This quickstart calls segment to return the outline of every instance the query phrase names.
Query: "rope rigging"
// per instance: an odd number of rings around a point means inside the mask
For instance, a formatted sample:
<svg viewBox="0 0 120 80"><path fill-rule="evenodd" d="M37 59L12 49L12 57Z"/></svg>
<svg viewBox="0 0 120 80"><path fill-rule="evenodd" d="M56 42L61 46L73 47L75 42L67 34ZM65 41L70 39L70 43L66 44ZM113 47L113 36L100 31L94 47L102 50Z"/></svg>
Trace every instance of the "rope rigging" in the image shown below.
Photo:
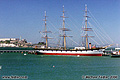
<svg viewBox="0 0 120 80"><path fill-rule="evenodd" d="M103 46L105 43L109 44L109 39L113 44L113 41L104 30L105 29L101 29L103 28L99 26L101 26L99 22L98 24L98 22L93 15L89 9L88 10L89 14L91 17L92 22L94 22L96 26L93 26L89 21L88 24L89 26L87 27L91 27L90 28L86 28L86 25L84 24L86 21L84 18L81 25L83 26L80 26L80 24L74 24L78 22L76 21L75 21L74 17L71 17L73 16L69 14L70 18L69 17L69 21L72 25L69 27L74 29L72 30L76 30L71 33L72 34L73 32L74 35L72 39L70 36L62 35L62 30L63 32L68 30L66 29L68 28L60 28L62 29L61 33L59 29L57 29L55 25L49 20L48 19L48 24L49 22L52 26L52 28L51 27L47 27L50 31L50 29L54 28L53 33L50 34L55 37L54 38L53 40L52 38L52 42L57 42L57 46L60 46L60 43L62 39L61 40L60 36L67 37L69 37L67 38L76 44L76 45L80 46L80 45L78 41L80 41L76 39L79 38L80 39L81 37L81 44L82 42L82 36L85 35L86 37L90 37L91 40L97 44L98 45L99 45L101 44L97 42L100 42L101 42ZM96 40L91 38L93 36L88 36L88 34L86 34L85 29L87 31L92 30L91 28L93 28L93 33L95 34L97 38L95 38L100 40L98 41ZM65 19L64 20L65 16L63 14L62 18L63 16L63 23ZM67 26L69 26L67 22L65 22ZM84 16L87 17L88 17L88 15ZM41 32L40 33L45 37ZM59 33L59 37L58 35ZM47 32L46 33L47 35Z"/></svg>
<svg viewBox="0 0 120 80"><path fill-rule="evenodd" d="M101 26L99 22L97 20L93 15L89 9L88 9L90 13L91 17L92 15L92 19L95 23L96 25L97 23L97 27L105 34L102 36L106 36L106 38L108 38L113 44L113 41L110 37L104 30L105 29L101 29L103 28L99 26Z"/></svg>
<svg viewBox="0 0 120 80"><path fill-rule="evenodd" d="M106 43L110 44L107 42L107 40L104 38L104 34L101 32L91 24L90 23L89 21L88 23L91 27L95 29L93 31L95 33L95 35L97 35L97 38L99 38L99 39L104 45L105 43L102 40L104 40ZM99 33L101 33L99 34ZM98 35L100 35L98 36ZM99 36L101 36L99 37ZM98 34L97 34L98 33ZM100 38L101 37L101 38Z"/></svg>

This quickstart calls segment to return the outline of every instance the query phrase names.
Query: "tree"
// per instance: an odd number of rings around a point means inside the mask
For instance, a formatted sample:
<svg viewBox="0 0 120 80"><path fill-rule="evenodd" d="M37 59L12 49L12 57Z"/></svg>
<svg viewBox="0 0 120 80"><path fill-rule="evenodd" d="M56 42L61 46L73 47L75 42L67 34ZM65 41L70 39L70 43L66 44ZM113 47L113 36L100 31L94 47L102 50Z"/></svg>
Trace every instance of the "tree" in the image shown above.
<svg viewBox="0 0 120 80"><path fill-rule="evenodd" d="M39 42L38 45L46 45L46 43L44 42Z"/></svg>

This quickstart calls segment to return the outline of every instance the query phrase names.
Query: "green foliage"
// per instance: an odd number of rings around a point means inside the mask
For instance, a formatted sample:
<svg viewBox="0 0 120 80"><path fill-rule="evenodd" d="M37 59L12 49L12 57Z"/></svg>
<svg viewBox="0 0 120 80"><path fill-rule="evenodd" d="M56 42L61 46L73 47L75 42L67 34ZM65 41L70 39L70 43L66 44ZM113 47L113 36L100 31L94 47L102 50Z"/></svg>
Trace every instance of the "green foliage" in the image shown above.
<svg viewBox="0 0 120 80"><path fill-rule="evenodd" d="M10 40L6 40L5 42L6 44L10 44Z"/></svg>
<svg viewBox="0 0 120 80"><path fill-rule="evenodd" d="M10 44L10 40L5 40L7 41L0 41L0 43L3 43Z"/></svg>
<svg viewBox="0 0 120 80"><path fill-rule="evenodd" d="M45 45L47 44L43 42L39 42L38 45Z"/></svg>
<svg viewBox="0 0 120 80"><path fill-rule="evenodd" d="M4 41L0 41L0 43L4 43Z"/></svg>

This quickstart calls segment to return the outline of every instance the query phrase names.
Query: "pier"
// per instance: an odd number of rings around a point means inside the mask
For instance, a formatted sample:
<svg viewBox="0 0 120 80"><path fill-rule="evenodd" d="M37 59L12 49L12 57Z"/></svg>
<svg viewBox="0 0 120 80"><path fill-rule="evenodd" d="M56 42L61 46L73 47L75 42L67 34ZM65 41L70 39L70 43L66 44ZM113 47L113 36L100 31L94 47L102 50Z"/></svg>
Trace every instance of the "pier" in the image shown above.
<svg viewBox="0 0 120 80"><path fill-rule="evenodd" d="M28 48L16 47L0 47L0 53L23 53L34 54L38 51L33 48Z"/></svg>
<svg viewBox="0 0 120 80"><path fill-rule="evenodd" d="M0 53L22 53L35 54L36 52L36 50L0 50Z"/></svg>

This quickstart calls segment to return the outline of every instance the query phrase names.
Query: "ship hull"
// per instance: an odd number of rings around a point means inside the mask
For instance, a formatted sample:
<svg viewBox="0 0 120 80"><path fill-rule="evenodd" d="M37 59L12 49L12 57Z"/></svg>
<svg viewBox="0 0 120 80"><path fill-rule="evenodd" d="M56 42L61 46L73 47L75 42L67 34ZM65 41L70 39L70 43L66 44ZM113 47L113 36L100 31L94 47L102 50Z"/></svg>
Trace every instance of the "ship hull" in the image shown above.
<svg viewBox="0 0 120 80"><path fill-rule="evenodd" d="M58 51L44 50L41 50L37 51L36 55L64 55L77 56L102 56L102 52L98 51Z"/></svg>

